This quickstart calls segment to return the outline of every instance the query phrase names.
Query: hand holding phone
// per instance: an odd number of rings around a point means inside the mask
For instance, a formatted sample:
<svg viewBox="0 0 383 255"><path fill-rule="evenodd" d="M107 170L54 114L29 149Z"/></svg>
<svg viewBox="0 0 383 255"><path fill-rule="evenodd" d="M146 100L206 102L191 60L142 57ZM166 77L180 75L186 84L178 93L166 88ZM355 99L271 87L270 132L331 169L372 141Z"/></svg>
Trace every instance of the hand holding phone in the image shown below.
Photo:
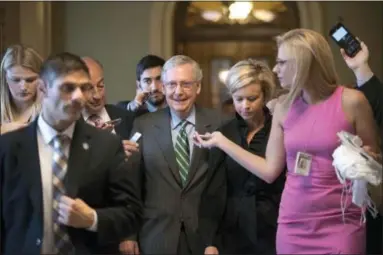
<svg viewBox="0 0 383 255"><path fill-rule="evenodd" d="M352 58L353 57L361 50L361 44L353 34L340 22L334 26L330 29L330 36L337 44L340 47L345 51L346 55Z"/></svg>
<svg viewBox="0 0 383 255"><path fill-rule="evenodd" d="M114 129L114 127L121 123L122 119L120 118L112 120L111 120L104 123L98 128L112 132Z"/></svg>
<svg viewBox="0 0 383 255"><path fill-rule="evenodd" d="M140 139L142 135L138 132L137 132L128 140L124 140L123 143L124 150L127 157L129 158L133 153L138 152L139 152L139 144L137 143L139 139Z"/></svg>
<svg viewBox="0 0 383 255"><path fill-rule="evenodd" d="M104 123L104 126L108 125L115 126L119 125L122 121L122 119L120 118L116 118L118 119L111 120Z"/></svg>

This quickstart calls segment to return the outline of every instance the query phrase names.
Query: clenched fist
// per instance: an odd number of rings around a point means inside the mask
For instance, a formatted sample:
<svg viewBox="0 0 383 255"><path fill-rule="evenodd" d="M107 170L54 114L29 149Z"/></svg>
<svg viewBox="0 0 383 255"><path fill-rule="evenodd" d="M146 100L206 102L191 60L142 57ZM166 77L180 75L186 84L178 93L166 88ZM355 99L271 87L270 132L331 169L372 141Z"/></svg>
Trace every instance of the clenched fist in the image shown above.
<svg viewBox="0 0 383 255"><path fill-rule="evenodd" d="M73 199L66 196L62 196L59 203L59 222L65 225L77 228L90 228L93 224L95 220L95 210L89 207L86 203L80 199Z"/></svg>
<svg viewBox="0 0 383 255"><path fill-rule="evenodd" d="M120 243L119 248L120 252L124 255L138 255L140 254L138 244L136 241L129 240L125 240Z"/></svg>
<svg viewBox="0 0 383 255"><path fill-rule="evenodd" d="M204 254L207 255L218 255L219 253L217 248L213 246L210 246L206 248Z"/></svg>

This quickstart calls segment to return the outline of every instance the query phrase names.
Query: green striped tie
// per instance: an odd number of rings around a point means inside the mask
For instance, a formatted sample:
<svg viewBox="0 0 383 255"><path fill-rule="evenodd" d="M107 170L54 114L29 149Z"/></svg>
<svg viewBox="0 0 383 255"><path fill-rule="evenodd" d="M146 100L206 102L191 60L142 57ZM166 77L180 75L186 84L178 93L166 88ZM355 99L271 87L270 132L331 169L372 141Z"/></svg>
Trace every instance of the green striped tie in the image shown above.
<svg viewBox="0 0 383 255"><path fill-rule="evenodd" d="M186 131L186 127L188 123L188 122L184 120L181 124L181 128L177 137L175 146L175 150L176 160L179 167L180 177L181 177L182 185L185 186L187 180L189 169L189 159L190 155L189 150L189 144L188 137Z"/></svg>

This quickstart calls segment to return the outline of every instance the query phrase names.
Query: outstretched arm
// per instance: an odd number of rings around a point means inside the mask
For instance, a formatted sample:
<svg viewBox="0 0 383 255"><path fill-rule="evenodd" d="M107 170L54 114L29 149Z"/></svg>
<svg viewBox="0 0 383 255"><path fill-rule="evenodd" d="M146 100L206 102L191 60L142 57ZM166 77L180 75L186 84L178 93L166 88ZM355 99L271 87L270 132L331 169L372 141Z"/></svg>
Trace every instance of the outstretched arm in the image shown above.
<svg viewBox="0 0 383 255"><path fill-rule="evenodd" d="M281 173L285 167L286 157L285 150L283 142L284 136L282 125L283 111L282 105L279 102L276 106L274 113L272 126L266 152L266 159L251 153L247 151L228 139L219 132L214 132L211 134L199 135L197 132L194 139L197 145L207 148L217 147L224 151L228 155L249 171L260 178L269 183L272 183Z"/></svg>
<svg viewBox="0 0 383 255"><path fill-rule="evenodd" d="M341 54L344 60L347 65L353 72L355 76L358 89L364 94L372 108L375 121L381 130L383 130L383 102L382 104L383 96L383 85L380 81L374 74L371 69L368 63L369 57L369 51L367 46L361 41L361 50L352 58L346 55L343 49L341 49Z"/></svg>

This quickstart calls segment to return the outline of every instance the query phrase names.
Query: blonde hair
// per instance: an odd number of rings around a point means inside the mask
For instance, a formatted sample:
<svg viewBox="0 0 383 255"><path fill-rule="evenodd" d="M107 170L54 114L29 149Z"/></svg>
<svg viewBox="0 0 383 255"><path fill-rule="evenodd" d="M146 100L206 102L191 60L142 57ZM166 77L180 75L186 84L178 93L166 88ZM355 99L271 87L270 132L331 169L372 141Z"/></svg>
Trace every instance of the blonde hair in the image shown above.
<svg viewBox="0 0 383 255"><path fill-rule="evenodd" d="M42 65L43 60L37 52L31 48L20 45L13 45L7 49L5 53L1 62L0 69L0 105L1 109L0 110L1 116L0 123L12 122L14 119L12 106L13 102L6 79L6 71L11 68L18 65L29 69L33 72L38 74ZM37 99L34 103L33 108L32 118L35 118L39 114L41 106L41 102ZM38 93L36 93L37 98Z"/></svg>
<svg viewBox="0 0 383 255"><path fill-rule="evenodd" d="M284 104L289 107L302 92L302 90L306 90L310 95L314 95L319 98L323 99L331 95L338 85L338 77L336 73L334 59L329 45L322 35L314 31L306 29L295 29L277 37L277 44L279 48L283 46L289 51L291 60L295 62L296 72L289 92L284 101Z"/></svg>
<svg viewBox="0 0 383 255"><path fill-rule="evenodd" d="M182 55L175 55L165 62L165 63L162 69L161 77L162 81L166 81L166 75L167 71L181 65L189 64L192 65L195 79L195 81L199 82L202 81L203 75L202 71L198 63L193 59L188 56Z"/></svg>
<svg viewBox="0 0 383 255"><path fill-rule="evenodd" d="M230 94L234 93L239 89L252 84L260 84L263 94L265 103L272 99L274 95L276 86L273 72L271 70L265 62L252 59L243 60L235 64L229 71L225 83L228 90Z"/></svg>

